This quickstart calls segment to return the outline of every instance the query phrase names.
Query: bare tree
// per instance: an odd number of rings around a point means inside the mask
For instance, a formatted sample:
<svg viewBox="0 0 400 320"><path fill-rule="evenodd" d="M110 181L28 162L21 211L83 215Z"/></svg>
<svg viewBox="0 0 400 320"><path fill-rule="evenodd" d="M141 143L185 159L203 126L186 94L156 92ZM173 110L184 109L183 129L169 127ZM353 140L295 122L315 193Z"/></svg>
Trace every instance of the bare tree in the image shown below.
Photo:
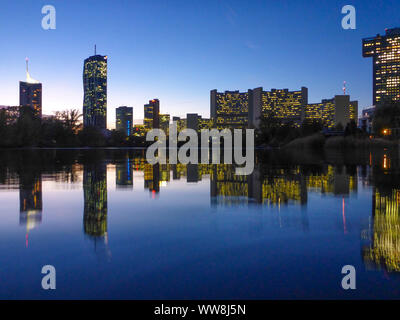
<svg viewBox="0 0 400 320"><path fill-rule="evenodd" d="M57 111L55 114L56 119L57 119L63 122L63 123L66 127L71 129L72 131L76 133L81 129L82 125L81 119L82 115L79 110L75 109L70 109L72 110Z"/></svg>

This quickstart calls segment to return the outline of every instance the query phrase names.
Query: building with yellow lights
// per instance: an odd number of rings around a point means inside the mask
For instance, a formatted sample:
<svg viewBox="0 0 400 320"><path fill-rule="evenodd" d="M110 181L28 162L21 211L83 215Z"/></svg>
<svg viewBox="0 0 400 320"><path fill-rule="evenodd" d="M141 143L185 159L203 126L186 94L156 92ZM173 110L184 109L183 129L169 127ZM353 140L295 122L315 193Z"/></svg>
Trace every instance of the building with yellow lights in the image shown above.
<svg viewBox="0 0 400 320"><path fill-rule="evenodd" d="M358 110L358 101L350 101L350 95L337 95L331 99L325 99L318 103L307 104L305 108L304 115L304 121L312 122L317 121L321 123L323 127L332 129L341 124L345 128L348 123L353 121L357 124Z"/></svg>
<svg viewBox="0 0 400 320"><path fill-rule="evenodd" d="M400 28L395 28L393 29L386 29L385 35L381 35L379 34L374 37L363 39L363 57L373 57L373 104L377 105L383 101L387 100L400 101Z"/></svg>
<svg viewBox="0 0 400 320"><path fill-rule="evenodd" d="M154 99L149 101L149 103L144 105L144 125L146 130L156 129L160 128L160 102L158 99Z"/></svg>
<svg viewBox="0 0 400 320"><path fill-rule="evenodd" d="M222 93L212 90L210 93L210 115L214 122L214 128L221 130L226 128L237 129L244 129L248 127L249 107L249 99L251 90L242 93L238 91L226 91Z"/></svg>
<svg viewBox="0 0 400 320"><path fill-rule="evenodd" d="M95 55L88 58L84 61L83 78L84 95L83 108L83 117L84 127L95 127L104 130L107 128L107 56Z"/></svg>
<svg viewBox="0 0 400 320"><path fill-rule="evenodd" d="M295 127L299 127L302 122L304 111L304 109L308 102L308 89L303 86L300 90L290 91L287 89L272 89L269 91L263 91L262 87L252 90L251 95L252 100L250 114L250 124L256 127L257 119L260 115L271 116L280 121L280 123L292 123Z"/></svg>
<svg viewBox="0 0 400 320"><path fill-rule="evenodd" d="M26 106L31 108L35 116L41 118L42 116L42 84L36 80L31 77L28 68L28 57L26 60L26 81L19 81L19 90L20 106Z"/></svg>
<svg viewBox="0 0 400 320"><path fill-rule="evenodd" d="M296 127L300 126L303 118L305 106L308 104L308 90L305 86L296 91L290 91L287 89L271 89L271 91L265 91L260 87L246 92L232 91L226 91L222 93L212 90L210 94L210 115L214 122L214 127L221 129L227 128L238 129L254 128L258 127L259 121L262 116L271 116L277 119L282 123L291 123Z"/></svg>

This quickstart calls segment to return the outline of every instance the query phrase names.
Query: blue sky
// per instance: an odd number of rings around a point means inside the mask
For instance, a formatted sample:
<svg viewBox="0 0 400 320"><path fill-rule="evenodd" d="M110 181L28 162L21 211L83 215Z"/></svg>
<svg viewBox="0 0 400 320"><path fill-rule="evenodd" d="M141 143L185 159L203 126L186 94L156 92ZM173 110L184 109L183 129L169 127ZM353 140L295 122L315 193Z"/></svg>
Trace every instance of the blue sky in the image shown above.
<svg viewBox="0 0 400 320"><path fill-rule="evenodd" d="M31 76L43 82L43 114L67 108L82 108L82 76L83 60L92 54L97 43L98 53L109 56L108 91L108 121L111 128L115 118L115 108L121 105L134 106L134 119L143 118L143 104L154 97L161 100L161 112L179 116L193 111L209 117L209 90L244 90L261 86L265 89L278 88L298 89L302 86L309 87L309 102L316 102L342 93L342 84L346 79L349 94L360 102L360 109L372 104L372 60L361 57L361 38L384 33L385 28L400 26L400 1L386 0L379 4L375 1L323 1L319 0L241 1L218 0L194 1L168 0L158 1L111 0L34 0L1 0L0 23L1 55L0 64L0 105L18 105L18 81L25 79L25 57L29 57ZM341 8L348 4L355 6L357 13L357 30L344 30L341 26ZM41 25L42 16L41 7L49 4L55 6L57 15L57 30L42 30Z"/></svg>

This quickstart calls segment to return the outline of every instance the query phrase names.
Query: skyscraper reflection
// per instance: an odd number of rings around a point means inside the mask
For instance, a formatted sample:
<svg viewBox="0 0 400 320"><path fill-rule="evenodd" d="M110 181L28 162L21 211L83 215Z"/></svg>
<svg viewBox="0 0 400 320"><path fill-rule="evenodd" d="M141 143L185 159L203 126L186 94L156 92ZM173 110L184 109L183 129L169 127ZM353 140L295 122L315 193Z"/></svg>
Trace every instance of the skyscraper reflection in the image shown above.
<svg viewBox="0 0 400 320"><path fill-rule="evenodd" d="M159 193L160 189L160 165L158 164L153 165L146 163L144 166L144 188L149 190L152 194L156 194Z"/></svg>
<svg viewBox="0 0 400 320"><path fill-rule="evenodd" d="M126 189L132 189L133 187L133 179L132 162L129 157L129 155L125 155L127 156L122 160L117 162L116 167L116 185L117 189L125 188Z"/></svg>
<svg viewBox="0 0 400 320"><path fill-rule="evenodd" d="M85 234L96 239L99 238L104 238L107 242L107 178L106 163L98 160L97 162L84 164L83 182L84 198L84 217L83 222Z"/></svg>
<svg viewBox="0 0 400 320"><path fill-rule="evenodd" d="M42 198L42 181L40 173L36 174L28 170L26 171L22 171L20 177L20 189L19 193L20 203L20 216L19 221L20 225L26 226L28 232L42 222L42 211L43 207Z"/></svg>

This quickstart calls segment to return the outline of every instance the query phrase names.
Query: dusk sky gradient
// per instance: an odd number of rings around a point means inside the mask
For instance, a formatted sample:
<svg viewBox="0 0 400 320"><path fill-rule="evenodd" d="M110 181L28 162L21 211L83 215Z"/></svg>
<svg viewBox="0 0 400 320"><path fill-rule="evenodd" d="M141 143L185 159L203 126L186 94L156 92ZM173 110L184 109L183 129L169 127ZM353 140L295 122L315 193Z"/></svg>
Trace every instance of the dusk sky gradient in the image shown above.
<svg viewBox="0 0 400 320"><path fill-rule="evenodd" d="M134 119L143 119L143 105L153 98L160 98L161 112L183 117L192 111L209 118L210 89L247 91L247 89L261 86L266 90L273 88L286 88L296 90L303 86L309 87L309 102L316 102L342 93L342 86L345 79L352 99L359 100L359 110L372 104L372 59L362 58L361 38L384 34L386 28L400 27L400 0L387 0L380 2L367 0L335 1L294 0L268 1L230 1L226 0L196 1L167 0L162 1L102 0L79 1L75 0L1 0L0 23L1 54L0 105L19 105L19 80L25 80L25 57L29 57L31 76L43 83L43 114L51 114L56 110L75 108L82 109L83 93L82 78L83 60L93 54L96 43L98 54L108 55L108 127L114 127L116 106L126 105L134 107ZM45 31L41 26L41 8L45 5L54 5L57 11L57 29ZM357 13L357 30L343 30L341 8L348 4L355 6Z"/></svg>

